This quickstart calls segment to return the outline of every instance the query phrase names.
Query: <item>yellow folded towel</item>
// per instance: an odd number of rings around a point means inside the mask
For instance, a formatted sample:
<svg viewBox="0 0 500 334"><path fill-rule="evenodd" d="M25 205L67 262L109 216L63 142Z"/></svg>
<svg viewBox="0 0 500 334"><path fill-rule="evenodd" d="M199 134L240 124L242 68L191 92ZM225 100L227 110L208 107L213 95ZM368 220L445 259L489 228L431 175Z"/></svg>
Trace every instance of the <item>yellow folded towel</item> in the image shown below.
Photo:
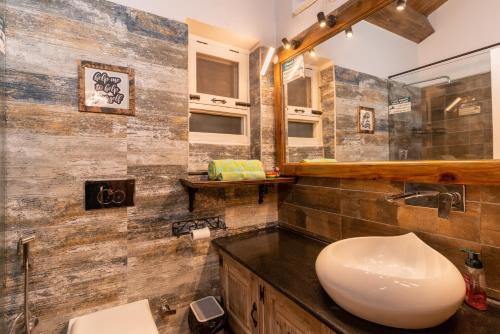
<svg viewBox="0 0 500 334"><path fill-rule="evenodd" d="M261 171L262 172L221 172L221 181L236 181L249 180L253 180L266 179L265 172Z"/></svg>
<svg viewBox="0 0 500 334"><path fill-rule="evenodd" d="M338 161L335 159L329 159L323 158L325 159L304 159L300 162L305 163L335 163Z"/></svg>
<svg viewBox="0 0 500 334"><path fill-rule="evenodd" d="M265 179L265 173L261 161L257 160L235 160L229 159L227 160L214 160L209 162L208 171L208 176L210 180L220 180L218 181L235 180L260 179ZM236 173L240 173L237 176Z"/></svg>

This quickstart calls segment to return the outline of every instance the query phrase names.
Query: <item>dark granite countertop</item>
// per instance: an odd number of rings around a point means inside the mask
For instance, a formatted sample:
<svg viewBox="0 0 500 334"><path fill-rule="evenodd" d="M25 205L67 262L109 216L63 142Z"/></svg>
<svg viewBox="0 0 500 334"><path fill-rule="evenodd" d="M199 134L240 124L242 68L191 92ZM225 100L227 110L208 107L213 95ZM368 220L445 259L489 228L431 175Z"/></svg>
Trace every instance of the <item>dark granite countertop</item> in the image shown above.
<svg viewBox="0 0 500 334"><path fill-rule="evenodd" d="M477 311L465 305L449 320L437 327L423 330L404 330L387 327L363 320L343 310L328 296L321 286L315 272L314 266L317 255L328 244L281 228L272 228L216 239L213 243L255 274L282 293L300 305L310 313L335 331L341 333L369 334L418 333L432 334L436 333L477 334L500 334L500 306L491 305L489 310L485 312Z"/></svg>

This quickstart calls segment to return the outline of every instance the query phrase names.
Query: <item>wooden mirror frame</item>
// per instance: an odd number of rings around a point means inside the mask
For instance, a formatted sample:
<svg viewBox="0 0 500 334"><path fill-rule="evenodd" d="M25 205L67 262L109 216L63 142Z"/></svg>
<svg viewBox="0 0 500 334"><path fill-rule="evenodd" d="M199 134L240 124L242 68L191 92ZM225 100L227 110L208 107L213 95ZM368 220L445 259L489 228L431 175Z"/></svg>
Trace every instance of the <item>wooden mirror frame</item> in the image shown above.
<svg viewBox="0 0 500 334"><path fill-rule="evenodd" d="M393 0L350 0L332 13L337 17L337 24L332 28L320 28L318 24L314 24L293 39L301 42L300 46L294 50L286 50L281 48L278 53L278 61L274 67L275 107L276 123L276 143L277 157L281 171L284 175L366 179L379 179L433 183L482 184L500 184L500 160L432 161L413 161L391 162L380 161L368 162L350 162L330 164L320 163L286 163L286 133L285 129L282 87L282 73L281 69L284 62L314 47L368 17L395 1Z"/></svg>

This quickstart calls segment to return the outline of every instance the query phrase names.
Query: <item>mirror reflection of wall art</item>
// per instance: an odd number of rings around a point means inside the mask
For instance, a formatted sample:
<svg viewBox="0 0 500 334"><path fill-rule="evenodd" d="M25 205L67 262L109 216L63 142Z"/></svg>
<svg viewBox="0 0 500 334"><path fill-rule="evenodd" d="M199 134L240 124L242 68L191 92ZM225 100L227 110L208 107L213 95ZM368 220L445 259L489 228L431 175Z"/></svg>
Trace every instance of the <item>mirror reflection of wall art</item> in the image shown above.
<svg viewBox="0 0 500 334"><path fill-rule="evenodd" d="M358 132L361 133L368 133L373 134L375 131L375 110L372 108L360 107L358 111Z"/></svg>
<svg viewBox="0 0 500 334"><path fill-rule="evenodd" d="M105 113L135 116L135 79L134 70L130 68L103 64L86 61L81 61L79 65L79 110L82 112L88 112Z"/></svg>

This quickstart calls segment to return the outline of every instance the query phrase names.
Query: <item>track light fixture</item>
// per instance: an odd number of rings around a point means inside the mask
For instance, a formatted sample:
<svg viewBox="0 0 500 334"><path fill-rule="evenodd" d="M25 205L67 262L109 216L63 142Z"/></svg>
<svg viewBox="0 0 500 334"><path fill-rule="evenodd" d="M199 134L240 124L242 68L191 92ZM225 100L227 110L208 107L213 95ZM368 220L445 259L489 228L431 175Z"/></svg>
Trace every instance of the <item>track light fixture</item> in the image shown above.
<svg viewBox="0 0 500 334"><path fill-rule="evenodd" d="M348 38L352 38L353 36L353 31L352 27L347 28L345 31L347 39Z"/></svg>
<svg viewBox="0 0 500 334"><path fill-rule="evenodd" d="M321 28L323 28L327 26L331 28L336 25L336 17L333 15L328 15L328 17L325 16L324 12L319 12L317 15L318 22Z"/></svg>
<svg viewBox="0 0 500 334"><path fill-rule="evenodd" d="M407 1L405 0L397 0L397 5L396 7L398 11L402 11L405 10Z"/></svg>
<svg viewBox="0 0 500 334"><path fill-rule="evenodd" d="M282 41L283 47L288 50L293 49L293 50L297 49L300 45L301 44L300 41L294 40L293 40L290 42L287 38L283 38Z"/></svg>
<svg viewBox="0 0 500 334"><path fill-rule="evenodd" d="M287 38L283 38L282 41L283 47L288 50L291 49L291 44L288 40Z"/></svg>

